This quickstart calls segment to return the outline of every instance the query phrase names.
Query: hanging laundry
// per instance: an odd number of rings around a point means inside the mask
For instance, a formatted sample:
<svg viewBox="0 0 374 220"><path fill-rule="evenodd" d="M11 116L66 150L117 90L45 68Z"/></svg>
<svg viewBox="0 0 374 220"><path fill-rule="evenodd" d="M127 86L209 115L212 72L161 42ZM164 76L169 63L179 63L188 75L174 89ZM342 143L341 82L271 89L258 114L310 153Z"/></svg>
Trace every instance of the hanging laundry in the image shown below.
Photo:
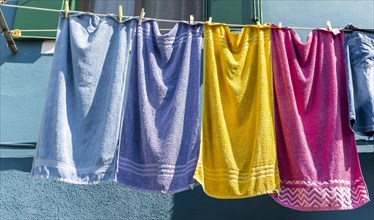
<svg viewBox="0 0 374 220"><path fill-rule="evenodd" d="M115 17L108 16L100 17L84 13L77 13L71 12L67 19L61 13L56 45L46 100L37 147L32 170L32 175L36 177L55 179L72 183L87 184L113 181L114 177L121 115L124 92L125 80L129 58L130 40L135 20L125 18L124 23L119 23Z"/></svg>
<svg viewBox="0 0 374 220"><path fill-rule="evenodd" d="M250 197L263 194L272 193L279 188L279 179L277 166L274 124L270 45L270 25L260 26L245 26L241 33L233 33L227 26L213 23L206 23L204 27L204 85L202 123L202 138L198 164L194 178L203 186L204 192L213 197L230 199Z"/></svg>
<svg viewBox="0 0 374 220"><path fill-rule="evenodd" d="M353 26L348 26L344 29L352 29L352 32L345 32L344 43L346 69L348 92L348 100L350 124L353 131L360 135L369 136L374 136L374 51L374 33L364 32L366 31L360 31Z"/></svg>
<svg viewBox="0 0 374 220"><path fill-rule="evenodd" d="M304 44L293 30L272 28L272 52L275 99L275 111L277 143L277 151L281 181L281 192L272 196L281 205L294 209L308 211L353 209L361 206L370 201L368 191L361 172L353 133L348 126L347 86L346 88L343 47L344 40L342 34L335 35L329 31L317 30L311 32Z"/></svg>
<svg viewBox="0 0 374 220"><path fill-rule="evenodd" d="M193 25L183 22L177 23L167 34L161 34L156 21L150 20L143 20L142 25L136 28L132 53L133 57L133 62L128 84L128 91L126 96L124 117L119 156L118 172L116 178L119 185L143 191L169 193L174 193L189 189L195 183L193 176L197 161L200 140L199 97L202 38L203 25L199 22Z"/></svg>

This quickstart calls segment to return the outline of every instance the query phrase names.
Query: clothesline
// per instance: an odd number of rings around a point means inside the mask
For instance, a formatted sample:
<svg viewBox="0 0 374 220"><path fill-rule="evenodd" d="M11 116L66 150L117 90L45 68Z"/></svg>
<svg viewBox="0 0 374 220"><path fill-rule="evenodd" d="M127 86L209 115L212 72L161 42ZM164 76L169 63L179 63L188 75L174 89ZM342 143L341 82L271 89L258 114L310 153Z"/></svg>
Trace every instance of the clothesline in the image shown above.
<svg viewBox="0 0 374 220"><path fill-rule="evenodd" d="M358 123L367 119L351 114L353 109L347 91L356 91L353 86L349 87L348 75L356 83L355 73L367 72L366 68L359 72L347 71L351 61L357 61L357 51L370 54L359 44L343 47L345 39L356 40L359 33L335 36L327 31L313 32L313 42L295 42L296 32L258 28L243 32L246 42L236 44L237 35L228 34L227 26L216 26L221 31L210 31L216 27L199 24L196 29L189 25L181 25L177 31L161 39L155 21L139 28L147 35L135 34L137 21L133 19L118 29L107 25L118 22L109 17L103 17L94 29L109 32L102 35L88 29L87 25L98 19L84 13L82 17L70 15L69 19L61 19L59 24L60 36L50 75L50 81L55 83L48 87L45 110L42 117L37 148L31 173L33 177L86 185L113 182L124 187L146 192L175 193L187 190L199 184L207 195L220 199L239 199L268 194L277 202L286 207L303 211L342 210L357 208L370 201L369 194L360 169L353 131L350 127L350 119L357 118ZM87 112L87 102L90 106L90 114L73 114L77 112ZM370 84L357 85L369 92ZM315 96L316 106L309 100L310 96ZM305 56L314 58L304 63ZM84 57L75 63L75 57ZM314 89L303 89L311 85ZM81 83L77 83L77 73ZM332 111L340 113L331 115Z"/></svg>
<svg viewBox="0 0 374 220"><path fill-rule="evenodd" d="M19 8L34 10L46 11L55 12L65 12L65 10L50 9L46 8L35 7L16 5L12 5L1 2L0 1L0 6L8 7ZM320 28L300 27L290 27L284 26L278 27L280 26L276 27L270 27L273 28L284 28L298 30L310 30L323 29L325 28ZM177 20L163 19L155 18L151 18L143 17L146 19L151 19L156 21L173 23L177 23L182 21L184 22L188 22L190 21ZM246 24L233 24L221 23L217 23L220 24L225 25L233 27L242 27L249 26ZM88 13L99 16L105 16L109 14L103 14L88 12ZM346 30L340 27L340 31L352 31L350 30ZM50 31L48 30L44 30L41 29L36 31ZM70 11L73 12L82 12L80 11ZM200 22L204 22L202 21L197 21Z"/></svg>

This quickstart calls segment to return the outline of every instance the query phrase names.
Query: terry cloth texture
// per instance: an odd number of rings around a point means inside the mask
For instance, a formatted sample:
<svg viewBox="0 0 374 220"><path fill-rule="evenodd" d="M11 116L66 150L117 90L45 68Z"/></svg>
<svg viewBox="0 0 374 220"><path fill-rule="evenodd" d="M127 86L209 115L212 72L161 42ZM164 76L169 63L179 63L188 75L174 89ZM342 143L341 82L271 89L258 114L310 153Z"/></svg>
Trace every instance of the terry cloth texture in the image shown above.
<svg viewBox="0 0 374 220"><path fill-rule="evenodd" d="M59 180L72 183L87 184L113 181L114 176L123 101L125 79L129 58L130 41L135 20L124 19L124 23L120 23L113 17L108 16L100 17L89 14L79 13L69 13L67 20L61 13L56 45L44 111L32 171L32 176Z"/></svg>
<svg viewBox="0 0 374 220"><path fill-rule="evenodd" d="M345 37L344 48L347 77L348 94L349 114L350 124L353 131L360 135L370 136L374 136L374 33L368 33L360 31L344 32Z"/></svg>
<svg viewBox="0 0 374 220"><path fill-rule="evenodd" d="M279 180L276 156L273 105L273 90L271 70L270 37L270 26L245 26L241 33L234 33L226 26L218 24L211 24L206 23L204 29L204 84L202 126L202 138L199 159L194 178L202 185L205 193L212 197L229 199L250 197L263 194L272 193L279 188Z"/></svg>
<svg viewBox="0 0 374 220"><path fill-rule="evenodd" d="M133 64L129 78L120 148L117 179L118 184L143 191L169 193L174 193L188 189L195 183L193 176L196 166L200 141L199 96L202 38L203 24L199 23L192 25L183 22L177 23L167 34L161 34L156 21L150 20L144 20L141 27L137 27L133 52Z"/></svg>
<svg viewBox="0 0 374 220"><path fill-rule="evenodd" d="M322 30L313 31L308 37L306 43L302 43L295 31L287 29L279 29L273 28L272 33L273 77L274 77L276 132L277 140L277 151L281 181L281 191L272 197L282 205L296 210L311 211L349 209L361 206L369 201L369 197L366 185L362 176L353 132L349 129L348 116L347 89L346 85L343 46L343 34L334 35L330 32Z"/></svg>

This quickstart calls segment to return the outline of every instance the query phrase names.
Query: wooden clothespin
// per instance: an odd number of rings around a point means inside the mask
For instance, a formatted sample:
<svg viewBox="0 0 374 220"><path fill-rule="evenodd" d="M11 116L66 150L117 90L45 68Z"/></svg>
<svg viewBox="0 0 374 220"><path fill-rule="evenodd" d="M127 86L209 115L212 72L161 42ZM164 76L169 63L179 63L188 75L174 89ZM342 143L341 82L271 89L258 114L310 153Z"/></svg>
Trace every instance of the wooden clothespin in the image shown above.
<svg viewBox="0 0 374 220"><path fill-rule="evenodd" d="M279 22L278 27L278 28L282 28L282 22Z"/></svg>
<svg viewBox="0 0 374 220"><path fill-rule="evenodd" d="M208 17L210 18L208 20L209 24L212 23L212 17Z"/></svg>
<svg viewBox="0 0 374 220"><path fill-rule="evenodd" d="M327 28L327 30L331 32L335 35L339 34L340 32L341 31L337 28L332 28L331 22L329 21L326 22Z"/></svg>
<svg viewBox="0 0 374 220"><path fill-rule="evenodd" d="M190 24L193 24L194 20L194 16L192 15L190 15Z"/></svg>
<svg viewBox="0 0 374 220"><path fill-rule="evenodd" d="M119 16L119 23L122 23L122 19L123 15L122 5L120 5L118 6Z"/></svg>
<svg viewBox="0 0 374 220"><path fill-rule="evenodd" d="M144 8L142 8L140 13L139 20L139 26L141 26L145 13Z"/></svg>
<svg viewBox="0 0 374 220"><path fill-rule="evenodd" d="M69 1L67 0L65 2L65 18L68 18L69 10Z"/></svg>
<svg viewBox="0 0 374 220"><path fill-rule="evenodd" d="M326 22L327 29L328 31L332 31L333 29L330 21L328 19Z"/></svg>

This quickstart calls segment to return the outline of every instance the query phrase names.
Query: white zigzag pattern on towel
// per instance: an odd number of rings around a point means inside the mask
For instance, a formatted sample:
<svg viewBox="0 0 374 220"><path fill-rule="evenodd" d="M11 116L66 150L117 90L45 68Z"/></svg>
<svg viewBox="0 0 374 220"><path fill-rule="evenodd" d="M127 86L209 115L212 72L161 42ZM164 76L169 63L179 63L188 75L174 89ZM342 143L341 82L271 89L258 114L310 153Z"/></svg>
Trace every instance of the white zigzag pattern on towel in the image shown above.
<svg viewBox="0 0 374 220"><path fill-rule="evenodd" d="M281 181L282 184L293 185L306 185L310 186L314 185L316 186L332 184L338 184L351 185L351 182L347 180L343 180L335 179L336 180L324 181L313 181L297 180L293 181L287 180L289 181L285 180ZM363 180L357 179L354 183L358 182Z"/></svg>
<svg viewBox="0 0 374 220"><path fill-rule="evenodd" d="M352 205L365 203L370 200L367 191L366 187L364 185L352 186L352 188L349 186L334 186L326 188L314 188L314 186L324 186L328 184L338 184L351 185L351 181L339 180L331 180L333 181L323 182L301 181L282 181L283 183L297 185L307 185L310 187L306 188L282 187L281 192L275 197L278 201L285 205L292 206L298 208L318 209L332 207L345 209L352 208ZM362 180L360 180L353 182L355 183Z"/></svg>

